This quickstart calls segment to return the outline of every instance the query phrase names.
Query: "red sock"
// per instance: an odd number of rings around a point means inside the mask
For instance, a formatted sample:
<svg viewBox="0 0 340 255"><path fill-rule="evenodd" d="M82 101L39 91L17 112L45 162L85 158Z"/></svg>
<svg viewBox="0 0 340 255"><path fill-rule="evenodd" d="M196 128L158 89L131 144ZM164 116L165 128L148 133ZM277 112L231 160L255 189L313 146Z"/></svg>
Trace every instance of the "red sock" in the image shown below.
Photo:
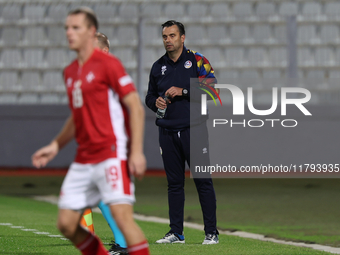
<svg viewBox="0 0 340 255"><path fill-rule="evenodd" d="M128 246L128 249L129 255L150 255L150 254L147 241L146 240L138 244L132 246Z"/></svg>
<svg viewBox="0 0 340 255"><path fill-rule="evenodd" d="M107 255L109 254L101 242L98 237L90 233L89 233L85 240L81 243L77 245L77 247L81 252L84 255Z"/></svg>

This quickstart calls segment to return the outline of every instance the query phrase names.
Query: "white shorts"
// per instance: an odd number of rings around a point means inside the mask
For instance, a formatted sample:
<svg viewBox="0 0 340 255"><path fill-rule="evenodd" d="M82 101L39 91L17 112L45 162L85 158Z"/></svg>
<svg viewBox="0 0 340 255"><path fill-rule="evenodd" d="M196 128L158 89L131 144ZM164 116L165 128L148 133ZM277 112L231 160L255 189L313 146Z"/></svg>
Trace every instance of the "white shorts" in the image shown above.
<svg viewBox="0 0 340 255"><path fill-rule="evenodd" d="M82 210L86 208L95 207L101 200L106 204L132 204L135 202L134 189L134 184L130 178L126 161L115 158L111 158L96 164L88 164L72 163L64 180L61 189L58 206L61 209Z"/></svg>

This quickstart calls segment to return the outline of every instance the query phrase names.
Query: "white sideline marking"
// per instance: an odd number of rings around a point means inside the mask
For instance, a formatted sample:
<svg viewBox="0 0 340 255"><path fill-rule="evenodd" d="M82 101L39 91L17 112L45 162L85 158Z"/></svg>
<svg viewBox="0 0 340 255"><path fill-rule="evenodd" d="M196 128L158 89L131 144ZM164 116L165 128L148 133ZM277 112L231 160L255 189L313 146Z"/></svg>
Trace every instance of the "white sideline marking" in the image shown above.
<svg viewBox="0 0 340 255"><path fill-rule="evenodd" d="M23 231L33 231L31 232L35 231L39 231L35 229L20 229Z"/></svg>
<svg viewBox="0 0 340 255"><path fill-rule="evenodd" d="M301 242L296 242L280 240L272 238L266 237L264 235L251 233L240 231L231 232L229 231L218 231L222 234L233 236L237 236L239 237L253 239L281 244L290 245L300 247L311 248L317 250L328 252L335 254L340 254L340 248L336 248L334 247L317 244L308 244ZM152 216L147 216L138 214L134 214L134 218L137 220L158 223L169 224L169 219ZM57 204L58 198L55 196L34 196L33 198L37 200L42 201L48 202L53 204ZM204 226L200 224L188 222L184 222L184 226L190 228L204 231ZM101 213L100 208L93 208L93 212ZM64 238L67 240L69 239Z"/></svg>
<svg viewBox="0 0 340 255"><path fill-rule="evenodd" d="M58 237L59 238L63 238L63 236L61 235L47 235L50 237L54 237L52 238Z"/></svg>
<svg viewBox="0 0 340 255"><path fill-rule="evenodd" d="M11 228L18 229L23 229L25 227L21 226L10 226Z"/></svg>
<svg viewBox="0 0 340 255"><path fill-rule="evenodd" d="M51 233L47 232L32 232L39 235L48 235Z"/></svg>
<svg viewBox="0 0 340 255"><path fill-rule="evenodd" d="M5 226L11 226L13 224L9 223L0 223L0 225Z"/></svg>

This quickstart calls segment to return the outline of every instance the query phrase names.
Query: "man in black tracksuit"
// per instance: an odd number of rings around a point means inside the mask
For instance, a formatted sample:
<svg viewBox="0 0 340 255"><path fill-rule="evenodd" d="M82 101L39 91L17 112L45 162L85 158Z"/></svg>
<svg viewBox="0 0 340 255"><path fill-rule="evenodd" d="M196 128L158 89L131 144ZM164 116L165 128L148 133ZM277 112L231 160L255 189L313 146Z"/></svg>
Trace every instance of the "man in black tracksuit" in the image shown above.
<svg viewBox="0 0 340 255"><path fill-rule="evenodd" d="M154 63L151 70L148 91L145 101L148 107L155 112L159 109L166 109L164 118L157 118L156 125L159 126L159 140L163 162L167 177L170 226L170 231L161 239L156 243L185 243L183 232L184 204L185 160L190 167L190 136L197 141L195 148L200 157L193 157L191 160L192 167L197 161L204 161L207 166L209 164L208 145L207 135L206 117L197 114L198 118L193 118L193 114L190 116L190 99L193 101L199 93L199 90L190 89L190 78L209 79L215 79L214 72L208 60L199 53L189 50L184 46L185 34L185 30L183 24L174 20L170 20L162 25L163 29L162 34L164 46L167 53ZM205 229L205 238L202 244L214 244L218 243L218 232L216 228L216 199L212 181L210 175L205 178L194 178L203 214ZM169 97L169 104L164 99L165 95ZM191 129L190 126L190 118L191 116Z"/></svg>

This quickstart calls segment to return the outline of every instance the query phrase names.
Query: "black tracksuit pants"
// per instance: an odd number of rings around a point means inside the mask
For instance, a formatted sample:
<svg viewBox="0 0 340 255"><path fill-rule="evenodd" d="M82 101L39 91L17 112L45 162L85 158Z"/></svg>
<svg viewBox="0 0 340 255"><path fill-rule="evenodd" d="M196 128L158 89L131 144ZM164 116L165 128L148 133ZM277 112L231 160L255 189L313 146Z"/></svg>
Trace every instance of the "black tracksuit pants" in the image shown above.
<svg viewBox="0 0 340 255"><path fill-rule="evenodd" d="M191 139L195 139L195 144L194 149L200 151L199 156L192 160L192 167L194 167L193 163L198 158L199 161L204 160L207 166L209 161L208 152L203 154L202 150L208 148L208 143L207 134L207 128L205 122L203 124L193 127L180 131L170 131L163 128L159 128L159 141L162 153L162 157L167 178L168 184L168 198L170 225L171 231L177 233L182 234L183 230L184 212L184 204L185 196L184 192L185 176L185 160L190 167L190 134L192 135ZM204 225L205 234L212 233L218 233L216 227L216 198L212 180L209 175L207 178L193 178L199 195L199 199L203 213ZM201 138L206 137L206 139Z"/></svg>

